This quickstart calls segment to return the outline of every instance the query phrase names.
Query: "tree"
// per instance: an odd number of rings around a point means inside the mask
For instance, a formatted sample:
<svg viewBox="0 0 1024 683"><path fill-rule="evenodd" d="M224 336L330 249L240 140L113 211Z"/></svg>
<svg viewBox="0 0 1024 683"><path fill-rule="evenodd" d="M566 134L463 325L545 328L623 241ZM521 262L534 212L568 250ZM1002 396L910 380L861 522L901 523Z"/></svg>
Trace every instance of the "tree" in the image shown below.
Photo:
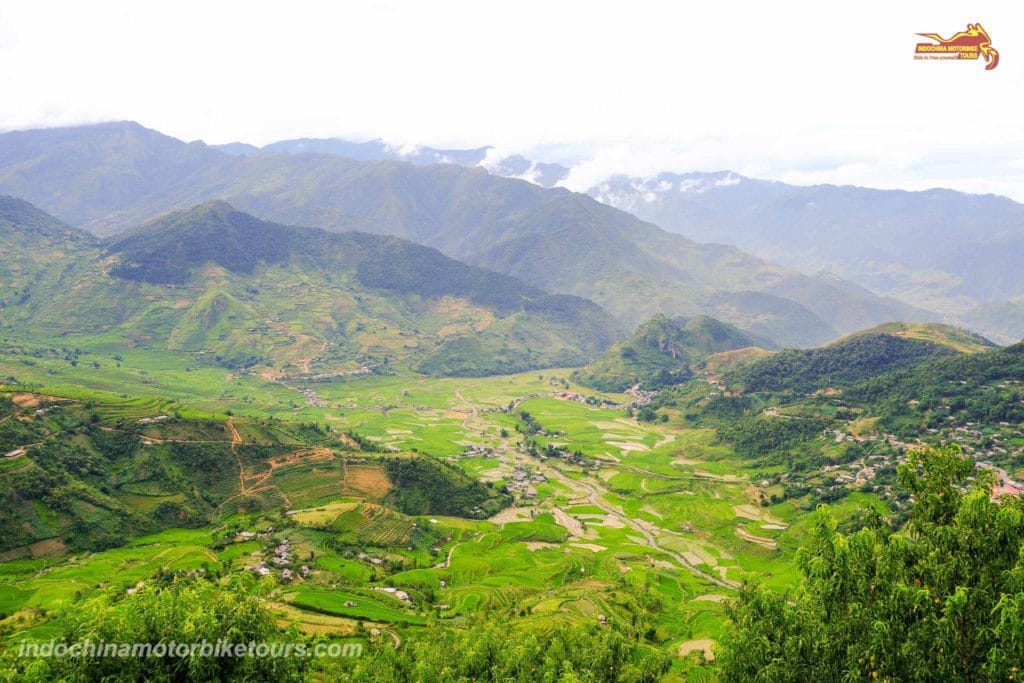
<svg viewBox="0 0 1024 683"><path fill-rule="evenodd" d="M206 642L214 645L221 640L233 644L265 643L294 644L305 642L297 631L278 627L272 614L260 604L253 579L241 574L223 585L199 578L172 577L166 581L159 580L131 595L111 592L74 605L59 620L63 630L55 640L66 643L157 644L189 644ZM102 657L96 656L14 659L21 671L0 670L0 679L10 675L13 680L136 681L303 681L310 660L302 657L236 656L217 657L197 651L183 656Z"/></svg>
<svg viewBox="0 0 1024 683"><path fill-rule="evenodd" d="M849 536L836 532L836 522L823 510L819 511L809 543L796 557L804 582L787 595L775 594L761 587L745 587L731 611L732 626L722 643L720 660L725 681L958 680L1019 680L1024 652L1024 504L1017 498L990 499L992 478L983 473L971 482L974 465L956 446L915 451L898 470L898 482L914 497L910 518L903 530L893 531L878 514L870 515L865 527Z"/></svg>
<svg viewBox="0 0 1024 683"><path fill-rule="evenodd" d="M367 656L339 664L352 666L342 676L342 680L361 682L434 681L477 681L481 683L504 681L537 681L593 683L644 683L658 681L668 668L669 660L664 653L640 644L636 637L597 624L556 627L548 630L523 629L511 633L507 623L496 620L475 622L469 630L434 628L396 648L389 639L373 646Z"/></svg>

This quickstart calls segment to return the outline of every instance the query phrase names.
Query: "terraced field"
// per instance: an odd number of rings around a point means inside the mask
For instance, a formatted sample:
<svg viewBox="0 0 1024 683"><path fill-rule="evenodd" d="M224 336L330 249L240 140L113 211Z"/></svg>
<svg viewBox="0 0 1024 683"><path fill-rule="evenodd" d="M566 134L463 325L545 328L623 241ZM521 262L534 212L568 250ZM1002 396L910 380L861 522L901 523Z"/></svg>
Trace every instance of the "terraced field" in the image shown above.
<svg viewBox="0 0 1024 683"><path fill-rule="evenodd" d="M184 568L219 566L228 571L251 571L284 537L293 543L295 579L280 580L280 569L268 563L279 583L266 594L269 604L313 634L351 634L361 620L397 637L435 617L456 624L486 611L541 625L603 619L629 621L645 613L652 639L670 651L702 651L721 634L725 604L742 582L752 580L783 588L796 578L791 557L806 533L811 518L792 504L763 505L760 483L767 471L750 469L709 430L681 428L676 422L640 422L615 405L625 397L588 392L570 383L568 370L479 379L430 379L402 374L317 384L316 394L326 407L311 407L300 394L261 378L203 375L216 385L216 397L191 402L186 392L174 400L104 394L103 380L86 389L62 390L54 378L82 373L81 365L46 374L57 395L91 402L104 417L136 421L201 408L212 419L185 435L157 421L143 428L143 436L156 446L179 440L238 444L237 497L222 507L219 525L199 531L172 532L142 539L126 548L80 557L26 559L0 564L0 609L27 629L48 629L42 614L84 592L110 585L112 575L126 589L161 567ZM375 454L353 451L341 432L350 428L382 450L412 449L447 461L497 488L528 478L528 486L513 487L516 503L486 521L400 514L387 506L394 490ZM121 490L118 498L135 509L152 511L176 492L139 485ZM283 433L270 418L284 415L331 427L333 432L308 432L323 445L302 444L294 428ZM580 452L584 460L530 454L519 411L526 411L542 430L530 437L536 451ZM834 507L841 517L878 500L859 493ZM240 503L253 496L278 513L268 518ZM247 529L250 536L214 544L226 528ZM604 408L571 398L568 390L606 402ZM405 590L411 605L374 588ZM245 540L266 527L276 528L272 539ZM278 444L266 452L245 450L270 442ZM12 358L0 352L0 374Z"/></svg>

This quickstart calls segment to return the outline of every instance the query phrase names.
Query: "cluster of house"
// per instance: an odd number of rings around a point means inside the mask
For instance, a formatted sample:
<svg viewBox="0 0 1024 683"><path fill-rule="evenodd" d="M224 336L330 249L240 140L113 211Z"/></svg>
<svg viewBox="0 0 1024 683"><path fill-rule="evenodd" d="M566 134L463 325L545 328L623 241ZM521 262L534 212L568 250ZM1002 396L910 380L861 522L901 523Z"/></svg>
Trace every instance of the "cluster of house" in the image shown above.
<svg viewBox="0 0 1024 683"><path fill-rule="evenodd" d="M328 382L340 379L344 379L353 377L373 374L373 368L377 366L365 366L355 369L344 371L328 373L323 373L302 377L303 381L312 382Z"/></svg>
<svg viewBox="0 0 1024 683"><path fill-rule="evenodd" d="M373 590L388 594L397 599L411 606L413 603L412 599L407 592L390 586L376 586Z"/></svg>
<svg viewBox="0 0 1024 683"><path fill-rule="evenodd" d="M709 374L702 378L712 387L712 391L707 395L710 397L715 397L719 396L728 397L732 397L740 395L740 392L734 392L728 389L726 385L717 376Z"/></svg>
<svg viewBox="0 0 1024 683"><path fill-rule="evenodd" d="M562 390L553 392L553 397L559 400L574 402L589 406L594 406L612 409L618 409L624 407L622 405L607 399L599 398L582 394L569 390Z"/></svg>
<svg viewBox="0 0 1024 683"><path fill-rule="evenodd" d="M380 558L371 556L364 552L357 553L357 559L363 561L368 562L376 566L379 566L383 564L384 560Z"/></svg>
<svg viewBox="0 0 1024 683"><path fill-rule="evenodd" d="M834 479L837 485L844 485L854 488L865 484L875 479L877 475L876 469L877 465L869 464L862 459L845 465L826 465L821 468L822 473L830 473L835 472ZM885 462L888 458L882 455L868 456L868 460L873 459Z"/></svg>
<svg viewBox="0 0 1024 683"><path fill-rule="evenodd" d="M1004 495L1019 496L1024 493L1024 484L1011 479L1005 471L1001 468L995 467L992 463L981 461L976 463L976 468L994 470L997 476L997 482L993 487L991 495L994 499Z"/></svg>
<svg viewBox="0 0 1024 683"><path fill-rule="evenodd" d="M648 390L642 389L639 383L624 391L633 399L632 405L635 407L642 407L649 404L658 394L659 392L655 390Z"/></svg>
<svg viewBox="0 0 1024 683"><path fill-rule="evenodd" d="M545 483L547 479L543 473L537 472L525 465L517 463L511 475L511 480L505 485L509 493L517 494L519 498L528 499L534 499L537 495L535 484Z"/></svg>
<svg viewBox="0 0 1024 683"><path fill-rule="evenodd" d="M246 570L254 573L259 576L267 576L275 569L279 570L281 579L285 581L292 581L298 578L305 578L312 572L307 565L303 565L296 571L294 567L294 558L289 539L284 539L265 554L259 550L250 553L255 561L251 564L245 566ZM244 531L239 534L240 538L248 540L264 534L259 534Z"/></svg>
<svg viewBox="0 0 1024 683"><path fill-rule="evenodd" d="M929 428L926 433L931 437L954 442L961 446L966 456L974 459L978 468L994 470L998 476L998 482L994 487L993 496L1006 495L1019 495L1024 493L1024 484L1015 481L1003 470L994 465L990 460L1000 460L1021 455L1024 449L1011 445L1010 440L1024 438L1024 431L1005 421L989 426L968 422L959 423L954 415L947 418L949 425L941 429ZM857 487L875 479L878 467L903 460L899 456L874 454L845 465L826 465L821 468L822 473L834 473L835 486ZM870 442L882 442L900 453L923 446L923 441L906 442L889 433L863 436L835 430L833 434L836 443L849 442L861 443ZM910 406L917 401L909 401Z"/></svg>

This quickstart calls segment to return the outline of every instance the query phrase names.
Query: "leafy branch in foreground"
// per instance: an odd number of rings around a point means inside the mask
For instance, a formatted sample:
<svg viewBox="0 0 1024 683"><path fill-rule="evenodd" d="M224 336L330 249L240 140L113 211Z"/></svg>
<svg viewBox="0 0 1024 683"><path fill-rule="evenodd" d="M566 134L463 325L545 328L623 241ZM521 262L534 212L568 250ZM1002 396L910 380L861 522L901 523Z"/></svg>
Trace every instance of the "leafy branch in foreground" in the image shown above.
<svg viewBox="0 0 1024 683"><path fill-rule="evenodd" d="M187 644L224 641L232 644L263 643L297 643L305 640L294 628L282 629L277 625L274 615L261 604L252 578L238 575L223 584L201 578L173 577L163 584L158 580L134 594L108 593L77 604L68 609L56 641L65 643L156 644ZM75 681L304 681L310 660L301 657L209 656L198 652L184 656L102 656L14 658L15 649L4 654L7 661L0 663L0 680L41 681L64 680Z"/></svg>
<svg viewBox="0 0 1024 683"><path fill-rule="evenodd" d="M915 500L906 528L895 533L878 517L853 535L838 534L834 520L821 510L808 545L799 552L797 562L805 580L790 595L779 595L760 587L746 587L731 612L733 626L723 641L720 660L725 681L964 680L1018 680L1024 656L1024 505L1018 498L991 499L989 476L972 477L975 465L954 447L917 450L899 470L899 481Z"/></svg>

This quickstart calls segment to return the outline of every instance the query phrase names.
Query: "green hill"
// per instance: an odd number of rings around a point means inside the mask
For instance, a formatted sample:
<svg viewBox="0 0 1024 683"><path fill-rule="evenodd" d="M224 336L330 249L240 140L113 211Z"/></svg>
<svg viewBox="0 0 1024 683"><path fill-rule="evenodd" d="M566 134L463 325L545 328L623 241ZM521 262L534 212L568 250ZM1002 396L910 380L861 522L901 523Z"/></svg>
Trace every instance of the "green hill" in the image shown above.
<svg viewBox="0 0 1024 683"><path fill-rule="evenodd" d="M648 388L678 383L691 377L691 365L716 353L751 347L773 347L771 342L751 335L733 326L707 316L699 316L689 319L672 320L663 315L657 315L639 327L630 340L615 345L598 359L576 373L575 379L585 385L605 391L621 391L638 383Z"/></svg>
<svg viewBox="0 0 1024 683"><path fill-rule="evenodd" d="M823 347L804 350L789 349L734 369L726 375L727 383L747 391L788 391L805 393L820 389L849 387L881 374L917 365L933 359L954 357L961 354L978 352L994 348L992 343L980 336L948 325L889 323L850 336Z"/></svg>
<svg viewBox="0 0 1024 683"><path fill-rule="evenodd" d="M910 434L950 422L989 425L1000 423L1024 424L1024 388L1020 385L1024 375L1024 342L1007 347L994 349L984 353L962 354L930 360L915 366L883 374L863 382L847 391L847 399L852 403L872 407L877 413L885 415L891 426L910 422Z"/></svg>
<svg viewBox="0 0 1024 683"><path fill-rule="evenodd" d="M170 527L199 527L233 512L274 509L290 499L298 503L320 496L355 496L373 503L390 503L408 512L480 518L497 512L509 502L505 495L430 457L353 451L351 439L341 440L329 430L317 425L249 420L187 419L174 415L184 408L166 401L126 414L124 405L17 393L20 404L10 400L11 392L0 392L0 453L19 453L0 462L0 557L7 560L40 552L43 543L54 555L69 550L93 550L122 545L135 536ZM245 435L241 443L233 443L232 432Z"/></svg>
<svg viewBox="0 0 1024 683"><path fill-rule="evenodd" d="M892 321L850 336L869 336L877 334L888 334L906 339L930 342L949 349L963 353L976 353L991 350L997 346L992 341L976 333L955 326L937 323L923 324L915 324Z"/></svg>

